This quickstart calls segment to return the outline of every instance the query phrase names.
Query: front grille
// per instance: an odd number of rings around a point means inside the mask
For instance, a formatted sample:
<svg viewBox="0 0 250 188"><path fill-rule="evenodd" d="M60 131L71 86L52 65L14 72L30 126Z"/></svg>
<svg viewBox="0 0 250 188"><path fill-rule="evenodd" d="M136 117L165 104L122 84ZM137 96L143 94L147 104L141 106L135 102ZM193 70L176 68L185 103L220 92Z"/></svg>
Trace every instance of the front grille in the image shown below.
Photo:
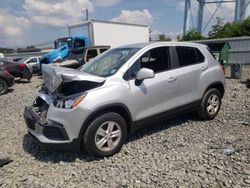
<svg viewBox="0 0 250 188"><path fill-rule="evenodd" d="M33 130L35 130L35 121L32 121L31 119L27 119L25 120L28 127L29 128Z"/></svg>

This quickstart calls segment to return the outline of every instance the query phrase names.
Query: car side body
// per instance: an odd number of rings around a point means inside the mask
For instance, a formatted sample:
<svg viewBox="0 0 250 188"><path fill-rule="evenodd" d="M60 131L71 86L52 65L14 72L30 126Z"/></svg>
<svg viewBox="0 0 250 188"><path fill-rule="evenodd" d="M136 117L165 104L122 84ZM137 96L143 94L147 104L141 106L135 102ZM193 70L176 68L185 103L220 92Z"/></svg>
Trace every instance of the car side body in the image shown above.
<svg viewBox="0 0 250 188"><path fill-rule="evenodd" d="M12 87L14 84L14 77L8 73L9 72L5 70L0 68L0 95L2 95L6 93L7 93L9 87Z"/></svg>
<svg viewBox="0 0 250 188"><path fill-rule="evenodd" d="M12 76L24 79L30 80L32 76L32 74L28 68L27 65L22 63L10 61L10 60L1 59L0 62L0 68L1 68L9 72Z"/></svg>
<svg viewBox="0 0 250 188"><path fill-rule="evenodd" d="M112 69L111 63L108 68L103 68L103 70L111 70L100 75L100 70L91 70L98 65L98 61L113 53L112 49L108 52L90 62L77 71L47 66L43 67L44 85L39 94L33 106L25 108L24 116L28 127L28 132L42 143L55 148L70 149L80 149L82 145L91 154L102 157L112 155L118 152L121 147L126 135L146 125L164 118L169 118L185 112L194 111L198 111L203 119L213 119L219 111L225 88L225 79L224 74L219 64L210 53L205 45L182 42L158 42L156 43L143 43L124 46L113 50L119 52L117 57L115 56L110 59L116 58L116 68ZM103 144L103 148L97 144L103 140L108 142ZM126 55L133 51L131 57ZM45 124L38 124L42 120ZM75 101L79 102L74 107ZM57 136L51 132L57 132ZM103 65L107 61L102 61ZM73 105L69 107L73 100ZM114 131L109 132L109 128ZM46 115L41 117L44 112Z"/></svg>
<svg viewBox="0 0 250 188"><path fill-rule="evenodd" d="M18 63L22 63L27 65L27 67L30 71L32 73L38 73L40 70L39 66L40 67L39 63L40 65L41 56L35 56L33 57L22 58L22 59L18 61Z"/></svg>

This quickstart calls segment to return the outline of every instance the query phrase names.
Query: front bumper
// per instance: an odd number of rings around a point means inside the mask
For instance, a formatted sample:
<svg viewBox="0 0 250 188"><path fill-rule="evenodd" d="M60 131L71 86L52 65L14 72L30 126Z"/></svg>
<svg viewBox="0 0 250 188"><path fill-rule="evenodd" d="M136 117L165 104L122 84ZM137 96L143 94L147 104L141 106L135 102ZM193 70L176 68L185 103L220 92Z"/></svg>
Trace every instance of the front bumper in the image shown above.
<svg viewBox="0 0 250 188"><path fill-rule="evenodd" d="M79 151L80 149L82 137L81 138L80 131L84 122L84 118L89 113L85 113L82 109L77 108L68 110L56 108L51 104L47 113L47 118L41 118L34 110L33 106L25 107L24 113L24 117L27 127L29 133L37 140L44 145L50 148L58 150L69 151Z"/></svg>
<svg viewBox="0 0 250 188"><path fill-rule="evenodd" d="M7 78L8 87L12 87L13 86L15 82L14 81L14 77L12 76Z"/></svg>

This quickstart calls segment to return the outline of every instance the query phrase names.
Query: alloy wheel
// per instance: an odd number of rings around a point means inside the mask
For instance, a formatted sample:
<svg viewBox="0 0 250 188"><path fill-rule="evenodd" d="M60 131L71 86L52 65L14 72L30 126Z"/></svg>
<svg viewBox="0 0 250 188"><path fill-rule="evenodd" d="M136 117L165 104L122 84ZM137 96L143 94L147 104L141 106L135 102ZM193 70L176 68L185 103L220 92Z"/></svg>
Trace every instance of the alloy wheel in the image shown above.
<svg viewBox="0 0 250 188"><path fill-rule="evenodd" d="M106 121L108 122L104 122L97 130L95 136L95 144L99 150L106 152L112 151L119 143L121 139L122 134L121 133L121 128L119 124L113 121Z"/></svg>
<svg viewBox="0 0 250 188"><path fill-rule="evenodd" d="M213 115L216 113L217 113L217 112L219 108L219 96L215 95L217 94L214 94L210 95L207 101L206 109L207 109L208 114Z"/></svg>

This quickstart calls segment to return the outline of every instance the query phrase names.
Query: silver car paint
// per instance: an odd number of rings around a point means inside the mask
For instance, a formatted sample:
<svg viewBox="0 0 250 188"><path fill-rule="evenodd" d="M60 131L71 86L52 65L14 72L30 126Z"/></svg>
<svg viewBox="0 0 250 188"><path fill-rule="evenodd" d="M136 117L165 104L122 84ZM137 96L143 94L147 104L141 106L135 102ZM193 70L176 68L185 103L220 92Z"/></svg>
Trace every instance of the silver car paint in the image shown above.
<svg viewBox="0 0 250 188"><path fill-rule="evenodd" d="M84 80L87 79L96 82L106 81L102 86L87 91L87 94L83 101L76 107L72 109L64 109L56 108L51 102L47 115L47 119L61 123L66 130L69 136L69 142L76 138L78 138L80 130L88 115L103 106L118 103L123 104L129 109L133 121L137 121L155 114L169 110L201 99L208 85L215 82L221 82L225 85L225 80L224 75L217 62L206 49L206 46L200 44L186 43L161 42L161 43L138 44L125 46L123 47L140 47L142 48L133 56L113 75L106 78L102 78L94 76L87 76L83 73L75 71L71 71L71 73L76 75L80 79ZM206 58L206 62L199 64L175 69L155 74L154 78L144 80L141 85L137 86L135 84L135 80L126 81L123 79L123 75L127 70L142 54L151 49L164 46L189 46L199 48ZM47 143L63 143L66 141L55 141L49 140L38 133L31 130L29 131L42 142ZM70 73L62 69L55 71L54 75L55 79L60 79L60 83L63 81L62 76ZM48 82L54 79L47 80L45 78L45 84L49 86L51 91L55 91L57 84ZM68 75L68 80L77 78ZM54 99L45 99L49 101Z"/></svg>
<svg viewBox="0 0 250 188"><path fill-rule="evenodd" d="M26 59L25 60L23 63L26 64L31 73L33 72L34 68L37 68L39 64L40 61L38 60L42 57L30 57ZM33 59L36 59L36 62L28 62Z"/></svg>

